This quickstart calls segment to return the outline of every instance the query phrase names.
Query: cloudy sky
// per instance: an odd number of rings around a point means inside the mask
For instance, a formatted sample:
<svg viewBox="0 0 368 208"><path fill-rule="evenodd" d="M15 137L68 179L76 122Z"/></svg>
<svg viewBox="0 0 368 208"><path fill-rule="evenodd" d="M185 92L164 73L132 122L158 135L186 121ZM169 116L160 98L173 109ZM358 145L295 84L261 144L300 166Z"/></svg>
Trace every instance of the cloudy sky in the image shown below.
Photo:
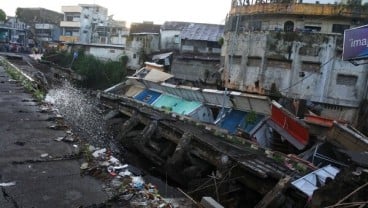
<svg viewBox="0 0 368 208"><path fill-rule="evenodd" d="M0 0L0 8L3 9L8 16L15 16L16 7L40 7L59 12L61 12L61 6L84 4L96 4L108 8L108 15L114 15L114 20L124 20L129 23L131 22L154 21L155 24L161 24L165 21L182 21L203 23L224 24L226 15L229 12L231 0Z"/></svg>

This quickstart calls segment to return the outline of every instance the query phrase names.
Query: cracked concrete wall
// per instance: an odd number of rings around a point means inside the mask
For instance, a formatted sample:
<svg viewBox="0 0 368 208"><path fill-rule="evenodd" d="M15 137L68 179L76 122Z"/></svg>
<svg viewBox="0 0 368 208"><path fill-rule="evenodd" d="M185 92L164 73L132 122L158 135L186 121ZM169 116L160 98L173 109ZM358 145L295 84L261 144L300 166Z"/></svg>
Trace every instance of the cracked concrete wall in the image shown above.
<svg viewBox="0 0 368 208"><path fill-rule="evenodd" d="M288 33L273 31L261 31L257 32L241 32L238 34L231 32L226 33L224 38L225 42L222 51L222 55L225 59L224 64L224 73L222 78L226 87L237 90L250 92L265 93L269 93L273 83L279 91L285 96L299 99L305 99L315 102L341 106L344 108L358 108L361 101L366 97L368 69L366 65L355 66L349 62L341 60L343 35L337 34L301 33L294 32ZM352 120L355 114L349 110L350 114L345 112L339 115L348 120Z"/></svg>

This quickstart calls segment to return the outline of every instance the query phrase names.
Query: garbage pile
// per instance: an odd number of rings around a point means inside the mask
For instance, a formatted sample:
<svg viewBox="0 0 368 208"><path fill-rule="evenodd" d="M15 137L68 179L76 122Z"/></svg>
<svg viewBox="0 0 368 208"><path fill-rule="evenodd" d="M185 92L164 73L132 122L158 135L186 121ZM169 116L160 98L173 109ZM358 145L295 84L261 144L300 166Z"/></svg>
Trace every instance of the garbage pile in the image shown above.
<svg viewBox="0 0 368 208"><path fill-rule="evenodd" d="M118 196L129 203L131 207L142 207L169 208L174 207L171 203L166 201L163 197L160 196L156 187L150 183L146 183L140 175L136 174L140 172L134 171L134 168L127 164L122 164L118 159L113 156L109 150L105 148L97 149L90 145L86 147L84 154L90 154L86 158L87 162L82 163L81 166L82 173L92 175L104 179L109 180L109 188L112 194L114 192L114 197Z"/></svg>

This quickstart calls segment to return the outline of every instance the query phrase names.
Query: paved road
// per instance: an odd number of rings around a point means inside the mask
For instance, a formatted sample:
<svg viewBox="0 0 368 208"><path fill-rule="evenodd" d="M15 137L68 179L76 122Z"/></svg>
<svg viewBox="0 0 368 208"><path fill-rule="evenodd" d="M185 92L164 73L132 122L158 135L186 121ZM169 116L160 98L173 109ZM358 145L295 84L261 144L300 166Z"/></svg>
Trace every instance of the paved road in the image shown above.
<svg viewBox="0 0 368 208"><path fill-rule="evenodd" d="M78 150L71 143L58 142L53 139L66 135L65 130L55 130L48 128L55 124L52 120L55 115L51 113L44 113L40 111L40 106L35 102L30 94L26 93L20 84L11 80L2 67L0 65L0 186L1 190L0 195L0 208L26 207L75 207L92 205L104 202L108 197L106 193L102 190L102 183L89 176L80 176L80 166L81 162L77 159L60 160L57 158L64 158L75 154ZM10 182L15 182L15 185L3 186Z"/></svg>

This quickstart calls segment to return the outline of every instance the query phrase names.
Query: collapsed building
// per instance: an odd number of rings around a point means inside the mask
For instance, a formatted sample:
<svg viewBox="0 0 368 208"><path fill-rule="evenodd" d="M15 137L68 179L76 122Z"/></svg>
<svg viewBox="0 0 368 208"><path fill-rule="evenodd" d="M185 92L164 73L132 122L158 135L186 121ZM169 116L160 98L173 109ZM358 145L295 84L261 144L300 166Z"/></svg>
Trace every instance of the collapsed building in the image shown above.
<svg viewBox="0 0 368 208"><path fill-rule="evenodd" d="M137 152L152 163L157 171L179 184L188 188L188 192L194 196L210 195L227 206L245 206L243 200L247 200L247 206L266 207L271 204L277 204L281 206L289 205L297 207L304 207L315 190L325 184L327 178L333 179L341 169L357 164L357 160L349 164L349 157L345 154L361 152L368 150L368 138L349 126L329 120L330 126L323 125L321 117L314 117L307 122L298 118L275 101L271 101L267 96L256 95L234 91L224 91L176 85L169 82L174 76L159 70L159 64L148 64L125 81L98 94L103 104L112 110L105 116L110 122L111 129L115 137L126 147ZM311 139L315 131L310 131L311 124L316 129L326 127L318 132L329 136L324 141ZM343 150L339 155L343 160L325 153L329 143L337 147L338 151ZM304 153L298 156L294 154L285 154L291 150ZM364 163L358 166L366 167Z"/></svg>
<svg viewBox="0 0 368 208"><path fill-rule="evenodd" d="M106 117L110 122L116 138L125 146L138 152L153 164L156 170L187 188L187 192L193 197L210 196L228 207L266 207L270 206L291 207L316 207L339 204L345 201L364 199L364 191L347 200L351 196L366 186L368 138L355 128L362 105L367 97L367 67L341 60L344 29L363 24L367 17L366 7L355 5L308 4L293 2L266 2L232 1L232 6L226 23L221 56L223 90L205 89L177 84L172 75L164 72L163 66L150 63L123 82L100 93L100 99L111 111ZM325 195L328 190L350 184L349 188L336 191L335 195Z"/></svg>

